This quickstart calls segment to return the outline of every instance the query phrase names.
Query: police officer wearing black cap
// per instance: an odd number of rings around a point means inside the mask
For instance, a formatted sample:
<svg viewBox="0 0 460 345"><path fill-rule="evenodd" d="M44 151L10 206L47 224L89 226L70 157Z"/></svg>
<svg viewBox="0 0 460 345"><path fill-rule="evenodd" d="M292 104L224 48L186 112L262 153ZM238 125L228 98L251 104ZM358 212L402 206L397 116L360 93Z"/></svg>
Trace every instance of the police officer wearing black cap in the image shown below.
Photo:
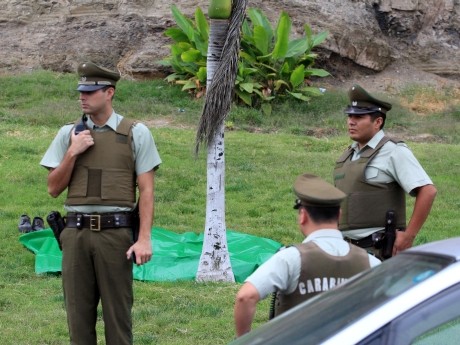
<svg viewBox="0 0 460 345"><path fill-rule="evenodd" d="M93 345L97 343L96 333L97 307L101 300L106 344L132 344L132 324L131 311L133 303L132 274L134 257L138 266L148 262L152 256L151 230L153 222L154 198L154 175L161 162L150 130L144 125L119 115L113 110L112 101L120 74L90 62L85 62L78 66L79 81L78 86L80 104L84 114L75 124L68 124L61 128L45 154L40 164L48 169L48 193L56 198L67 189L67 198L64 206L67 212L66 226L60 236L63 254L62 263L62 274L64 294L71 344ZM137 201L137 193L140 213L139 237L133 240L133 229L136 225L132 213Z"/></svg>
<svg viewBox="0 0 460 345"><path fill-rule="evenodd" d="M380 264L379 260L362 249L345 241L337 227L340 211L340 203L345 198L345 194L330 184L318 177L307 173L297 177L294 186L294 191L297 197L294 208L298 210L298 223L301 234L306 237L301 244L291 246L279 251L257 269L253 274L248 277L236 296L234 314L236 333L238 337L250 331L252 322L258 301L265 298L272 293L276 292L276 297L274 305L274 317L300 303L318 294L342 283L352 276L368 268Z"/></svg>
<svg viewBox="0 0 460 345"><path fill-rule="evenodd" d="M437 192L431 180L405 143L391 140L383 131L387 113L393 106L389 103L375 98L358 85L353 85L349 91L350 104L345 110L347 116L348 133L353 142L336 162L334 173L334 185L348 195L342 204L342 214L339 224L339 228L347 240L382 258L383 241L387 241L385 226L392 222L397 230L393 248L389 253L389 257L412 246L414 240L428 216ZM406 192L417 199L409 222L406 226L406 208L405 197ZM390 219L387 214L393 215Z"/></svg>

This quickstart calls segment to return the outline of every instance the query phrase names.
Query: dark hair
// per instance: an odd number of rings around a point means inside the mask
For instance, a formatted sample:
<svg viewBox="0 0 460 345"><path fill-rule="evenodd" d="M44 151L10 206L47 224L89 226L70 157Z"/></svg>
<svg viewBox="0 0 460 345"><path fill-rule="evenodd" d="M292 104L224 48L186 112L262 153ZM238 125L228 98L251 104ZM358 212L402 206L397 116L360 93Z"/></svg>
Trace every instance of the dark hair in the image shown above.
<svg viewBox="0 0 460 345"><path fill-rule="evenodd" d="M113 88L114 89L114 93L112 97L112 101L114 99L115 93L115 88L116 90L115 86L111 85L106 85L108 86L104 86L101 90L104 92L110 88Z"/></svg>
<svg viewBox="0 0 460 345"><path fill-rule="evenodd" d="M383 129L385 124L386 118L386 114L379 112L376 112L369 114L374 122L378 117L381 117L382 119L382 126L381 124L380 129Z"/></svg>
<svg viewBox="0 0 460 345"><path fill-rule="evenodd" d="M340 213L340 206L322 207L307 206L303 206L312 220L316 223L336 221L338 221Z"/></svg>

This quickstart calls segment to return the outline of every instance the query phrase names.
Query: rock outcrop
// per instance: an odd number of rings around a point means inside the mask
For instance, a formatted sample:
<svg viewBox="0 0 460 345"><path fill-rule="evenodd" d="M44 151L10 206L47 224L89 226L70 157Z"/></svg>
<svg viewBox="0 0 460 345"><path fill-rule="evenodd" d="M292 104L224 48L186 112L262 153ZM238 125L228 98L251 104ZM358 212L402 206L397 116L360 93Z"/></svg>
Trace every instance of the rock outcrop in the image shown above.
<svg viewBox="0 0 460 345"><path fill-rule="evenodd" d="M3 0L0 10L0 27L2 48L0 52L0 72L19 72L42 68L56 71L73 72L79 61L90 59L110 67L117 66L125 75L137 78L163 76L169 72L159 62L169 54L169 40L163 33L165 29L175 24L170 11L171 2L155 0ZM248 6L261 8L275 23L281 10L287 11L293 21L293 34L303 34L303 26L306 22L317 32L327 30L330 34L319 50L322 61L352 61L353 63L335 65L345 66L358 65L374 71L382 71L395 60L406 60L419 69L454 79L460 79L460 3L455 0L258 0L249 1ZM208 1L198 0L179 0L174 2L183 13L191 16L198 5L206 12Z"/></svg>

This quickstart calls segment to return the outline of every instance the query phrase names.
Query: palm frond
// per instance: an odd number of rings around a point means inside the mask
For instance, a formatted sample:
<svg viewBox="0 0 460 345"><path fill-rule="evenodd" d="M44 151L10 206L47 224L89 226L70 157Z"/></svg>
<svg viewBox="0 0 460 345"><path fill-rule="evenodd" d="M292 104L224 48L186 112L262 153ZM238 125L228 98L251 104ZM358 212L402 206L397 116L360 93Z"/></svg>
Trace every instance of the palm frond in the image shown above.
<svg viewBox="0 0 460 345"><path fill-rule="evenodd" d="M247 0L233 0L232 7L232 12L224 45L222 50L221 59L210 84L207 89L205 102L197 131L196 140L195 153L197 154L201 144L209 145L213 140L213 138L227 116L232 102L234 86L237 73L240 46L241 30L247 4Z"/></svg>

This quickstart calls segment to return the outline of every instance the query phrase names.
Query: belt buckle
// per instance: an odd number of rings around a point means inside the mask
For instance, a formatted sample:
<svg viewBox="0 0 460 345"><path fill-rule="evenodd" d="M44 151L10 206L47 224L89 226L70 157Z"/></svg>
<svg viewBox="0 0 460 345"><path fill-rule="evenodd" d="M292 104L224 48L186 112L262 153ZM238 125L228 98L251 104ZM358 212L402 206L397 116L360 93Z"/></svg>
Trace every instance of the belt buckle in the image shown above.
<svg viewBox="0 0 460 345"><path fill-rule="evenodd" d="M101 229L101 215L91 215L90 218L89 227L91 231L100 231Z"/></svg>

